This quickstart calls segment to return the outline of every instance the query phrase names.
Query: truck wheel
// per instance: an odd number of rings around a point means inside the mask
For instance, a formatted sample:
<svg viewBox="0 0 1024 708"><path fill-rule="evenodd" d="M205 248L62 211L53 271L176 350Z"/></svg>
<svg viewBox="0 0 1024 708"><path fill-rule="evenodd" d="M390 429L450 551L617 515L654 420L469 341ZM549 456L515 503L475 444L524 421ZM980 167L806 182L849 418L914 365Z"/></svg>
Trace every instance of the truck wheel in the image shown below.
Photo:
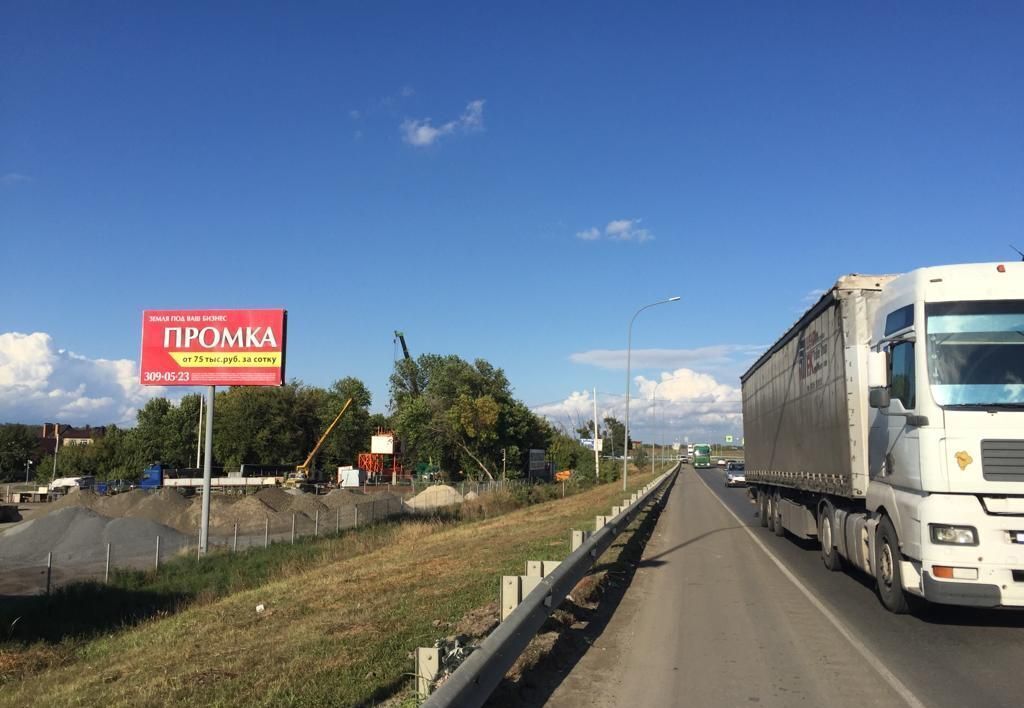
<svg viewBox="0 0 1024 708"><path fill-rule="evenodd" d="M770 532L774 532L775 526L775 504L774 497L772 492L766 492L765 496L766 526Z"/></svg>
<svg viewBox="0 0 1024 708"><path fill-rule="evenodd" d="M820 511L818 521L818 535L821 546L821 555L823 563L829 571L839 571L843 569L843 560L835 547L834 534L834 508L831 503L825 501Z"/></svg>
<svg viewBox="0 0 1024 708"><path fill-rule="evenodd" d="M759 515L760 527L768 527L769 523L768 495L762 490L758 490Z"/></svg>
<svg viewBox="0 0 1024 708"><path fill-rule="evenodd" d="M902 586L902 579L900 565L902 555L899 549L898 538L889 517L882 517L876 532L875 566L877 570L876 584L879 596L883 604L887 609L895 614L904 614L909 611L910 605Z"/></svg>
<svg viewBox="0 0 1024 708"><path fill-rule="evenodd" d="M777 491L772 499L773 512L773 531L775 535L781 537L785 536L785 530L782 519L781 502L781 496Z"/></svg>

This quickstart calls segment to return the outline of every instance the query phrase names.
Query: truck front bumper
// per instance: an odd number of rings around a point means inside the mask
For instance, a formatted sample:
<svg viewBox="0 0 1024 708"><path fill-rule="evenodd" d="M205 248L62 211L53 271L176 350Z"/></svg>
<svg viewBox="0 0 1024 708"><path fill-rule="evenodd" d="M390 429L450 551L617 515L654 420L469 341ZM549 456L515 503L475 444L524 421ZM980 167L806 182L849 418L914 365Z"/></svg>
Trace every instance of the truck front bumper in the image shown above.
<svg viewBox="0 0 1024 708"><path fill-rule="evenodd" d="M984 583L941 580L935 579L927 571L922 574L922 587L924 596L929 602L962 606L994 608L1003 605L1000 586Z"/></svg>
<svg viewBox="0 0 1024 708"><path fill-rule="evenodd" d="M922 558L918 567L920 578L919 592L929 601L944 604L979 607L1007 607L1024 608L1024 544L1017 542L1019 532L1024 531L1024 516L988 514L977 496L965 495L933 494L921 500L918 518ZM930 524L968 526L976 530L978 544L973 546L957 546L933 543L929 530ZM966 576L938 577L937 567L965 572Z"/></svg>

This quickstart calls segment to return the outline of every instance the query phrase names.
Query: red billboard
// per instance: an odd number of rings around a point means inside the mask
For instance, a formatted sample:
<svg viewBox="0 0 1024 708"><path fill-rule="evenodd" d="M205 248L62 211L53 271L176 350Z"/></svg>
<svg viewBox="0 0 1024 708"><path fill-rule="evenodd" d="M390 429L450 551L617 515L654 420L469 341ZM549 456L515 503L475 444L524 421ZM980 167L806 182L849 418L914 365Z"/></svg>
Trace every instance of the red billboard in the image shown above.
<svg viewBox="0 0 1024 708"><path fill-rule="evenodd" d="M148 310L143 312L140 380L143 385L176 386L278 386L284 384L285 368L285 346L287 315L285 310Z"/></svg>

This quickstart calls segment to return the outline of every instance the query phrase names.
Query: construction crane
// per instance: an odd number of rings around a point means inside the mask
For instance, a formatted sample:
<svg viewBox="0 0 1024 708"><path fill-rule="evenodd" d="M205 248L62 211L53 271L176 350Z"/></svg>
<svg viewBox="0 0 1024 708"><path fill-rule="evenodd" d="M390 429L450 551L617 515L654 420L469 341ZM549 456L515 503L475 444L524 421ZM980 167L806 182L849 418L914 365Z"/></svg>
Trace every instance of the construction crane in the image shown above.
<svg viewBox="0 0 1024 708"><path fill-rule="evenodd" d="M352 402L350 397L345 403L341 410L319 439L316 444L303 463L297 465L293 474L289 475L285 481L285 486L292 487L296 487L308 480L311 463L327 438L336 426Z"/></svg>
<svg viewBox="0 0 1024 708"><path fill-rule="evenodd" d="M411 355L407 346L403 332L395 330L394 335L400 342L403 352L405 361L413 362ZM419 394L415 366L409 368L409 376L408 376L411 392L414 397L418 397Z"/></svg>

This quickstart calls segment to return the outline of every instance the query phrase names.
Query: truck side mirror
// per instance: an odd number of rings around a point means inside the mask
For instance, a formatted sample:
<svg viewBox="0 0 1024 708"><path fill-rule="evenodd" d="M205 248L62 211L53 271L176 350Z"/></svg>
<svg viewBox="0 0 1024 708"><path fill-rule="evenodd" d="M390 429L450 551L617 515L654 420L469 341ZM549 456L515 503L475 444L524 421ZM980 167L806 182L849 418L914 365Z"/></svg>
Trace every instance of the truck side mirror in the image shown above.
<svg viewBox="0 0 1024 708"><path fill-rule="evenodd" d="M890 393L887 388L877 387L869 389L869 405L873 408L888 408L890 405Z"/></svg>
<svg viewBox="0 0 1024 708"><path fill-rule="evenodd" d="M869 351L867 363L868 365L868 384L869 388L883 388L887 386L888 382L888 365L887 356L884 351Z"/></svg>

